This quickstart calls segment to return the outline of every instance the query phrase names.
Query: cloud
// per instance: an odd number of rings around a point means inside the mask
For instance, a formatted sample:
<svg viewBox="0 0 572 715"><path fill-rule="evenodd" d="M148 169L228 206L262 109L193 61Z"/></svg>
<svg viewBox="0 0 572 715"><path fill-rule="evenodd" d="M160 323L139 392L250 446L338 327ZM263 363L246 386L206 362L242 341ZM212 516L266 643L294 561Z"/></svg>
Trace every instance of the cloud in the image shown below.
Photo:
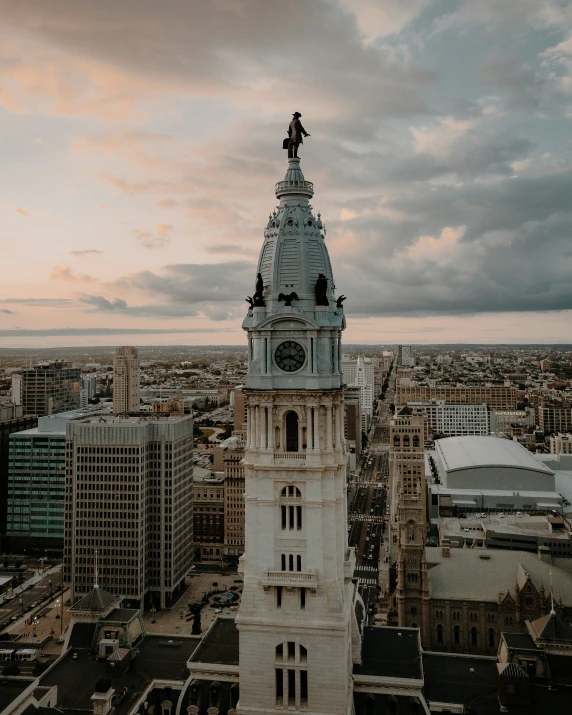
<svg viewBox="0 0 572 715"><path fill-rule="evenodd" d="M128 305L124 299L118 298L109 299L99 295L82 294L78 297L79 303L90 307L92 312L115 313L136 317L159 318L175 318L196 316L198 313L197 309L184 304L174 305Z"/></svg>
<svg viewBox="0 0 572 715"><path fill-rule="evenodd" d="M227 254L244 254L251 255L252 251L244 246L236 244L208 244L204 246L204 250L209 253L220 254L218 253Z"/></svg>
<svg viewBox="0 0 572 715"><path fill-rule="evenodd" d="M21 208L17 208L15 212L23 216L27 216L26 217L30 215L27 211Z"/></svg>
<svg viewBox="0 0 572 715"><path fill-rule="evenodd" d="M104 252L100 250L94 249L87 249L85 250L75 250L69 251L69 254L80 257L82 256L97 255L103 254Z"/></svg>
<svg viewBox="0 0 572 715"><path fill-rule="evenodd" d="M222 329L214 328L201 328L167 329L111 328L56 328L54 329L24 329L0 330L0 337L38 337L63 336L137 335L176 334L211 333L219 332Z"/></svg>
<svg viewBox="0 0 572 715"><path fill-rule="evenodd" d="M70 307L74 303L73 299L63 298L10 298L8 299L0 299L1 304L2 303L23 305L25 306L54 308L63 307Z"/></svg>
<svg viewBox="0 0 572 715"><path fill-rule="evenodd" d="M60 280L70 282L90 283L95 282L95 278L86 274L77 274L68 266L53 266L50 276L52 280Z"/></svg>
<svg viewBox="0 0 572 715"><path fill-rule="evenodd" d="M153 231L133 230L136 240L145 248L152 249L164 247L170 243L172 234L174 227L168 224L158 223L155 227Z"/></svg>
<svg viewBox="0 0 572 715"><path fill-rule="evenodd" d="M7 314L11 315L15 312L7 309L0 309L0 313Z"/></svg>

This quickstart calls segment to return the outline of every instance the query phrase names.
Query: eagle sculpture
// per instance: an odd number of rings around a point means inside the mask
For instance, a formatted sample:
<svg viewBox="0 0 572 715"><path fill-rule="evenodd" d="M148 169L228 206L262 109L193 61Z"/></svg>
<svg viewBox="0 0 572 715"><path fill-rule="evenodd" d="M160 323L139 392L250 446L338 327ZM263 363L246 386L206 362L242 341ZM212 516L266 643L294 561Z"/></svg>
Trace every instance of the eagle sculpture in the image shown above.
<svg viewBox="0 0 572 715"><path fill-rule="evenodd" d="M294 292L290 292L292 293L285 295L287 294L281 293L279 294L278 299L279 302L283 300L285 301L285 306L290 306L292 305L291 301L294 300L299 300L297 294Z"/></svg>

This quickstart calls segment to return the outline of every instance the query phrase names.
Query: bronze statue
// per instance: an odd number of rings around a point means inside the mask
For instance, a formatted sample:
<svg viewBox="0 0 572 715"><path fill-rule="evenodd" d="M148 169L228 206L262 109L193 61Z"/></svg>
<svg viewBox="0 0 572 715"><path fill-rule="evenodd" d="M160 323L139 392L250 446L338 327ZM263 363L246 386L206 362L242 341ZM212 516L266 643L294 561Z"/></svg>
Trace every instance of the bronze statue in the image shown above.
<svg viewBox="0 0 572 715"><path fill-rule="evenodd" d="M290 294L279 293L278 300L280 303L283 299L285 302L285 306L291 306L292 304L291 300L300 300L295 292L291 292Z"/></svg>
<svg viewBox="0 0 572 715"><path fill-rule="evenodd" d="M320 273L316 282L315 287L315 291L316 305L323 306L329 306L329 301L327 297L327 288L328 280L324 274Z"/></svg>
<svg viewBox="0 0 572 715"><path fill-rule="evenodd" d="M264 307L265 303L263 295L264 285L261 273L258 273L255 288L255 292L253 296L253 307Z"/></svg>
<svg viewBox="0 0 572 715"><path fill-rule="evenodd" d="M249 309L252 309L254 306L254 301L252 297L251 296L247 296L249 297L245 298L245 301L249 303Z"/></svg>
<svg viewBox="0 0 572 715"><path fill-rule="evenodd" d="M341 308L343 307L343 303L346 299L346 297L345 295L341 295L337 298L336 302L336 306L337 308Z"/></svg>
<svg viewBox="0 0 572 715"><path fill-rule="evenodd" d="M306 132L300 121L302 115L298 112L295 112L288 128L289 139L283 141L283 148L288 148L288 158L292 158L297 157L298 146L303 143L303 137L308 137L311 135Z"/></svg>

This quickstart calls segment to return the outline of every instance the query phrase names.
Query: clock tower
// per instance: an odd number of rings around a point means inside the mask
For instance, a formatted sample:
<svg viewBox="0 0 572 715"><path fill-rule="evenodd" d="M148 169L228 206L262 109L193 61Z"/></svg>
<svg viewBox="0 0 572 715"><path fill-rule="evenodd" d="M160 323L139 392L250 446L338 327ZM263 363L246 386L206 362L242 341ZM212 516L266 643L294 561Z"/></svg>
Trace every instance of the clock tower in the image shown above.
<svg viewBox="0 0 572 715"><path fill-rule="evenodd" d="M240 646L240 697L237 711L242 714L294 711L346 715L353 711L352 684L352 663L359 661L359 635L353 607L356 585L352 580L355 562L354 550L347 547L346 455L341 357L341 331L346 327L341 300L336 301L333 274L324 239L325 230L319 214L315 215L309 202L313 195L313 184L305 180L298 157L289 159L285 179L276 184L277 207L269 217L257 269L256 288L243 326L248 336L248 373L244 391L247 414L247 441L244 460L245 480L245 552L240 562L245 584L237 621Z"/></svg>

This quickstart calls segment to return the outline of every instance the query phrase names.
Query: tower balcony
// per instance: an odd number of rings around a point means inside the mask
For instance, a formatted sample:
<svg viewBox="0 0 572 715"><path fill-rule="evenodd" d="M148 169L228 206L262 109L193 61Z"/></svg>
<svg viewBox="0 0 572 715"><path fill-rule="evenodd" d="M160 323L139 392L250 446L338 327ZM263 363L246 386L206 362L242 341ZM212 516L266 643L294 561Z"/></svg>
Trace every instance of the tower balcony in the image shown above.
<svg viewBox="0 0 572 715"><path fill-rule="evenodd" d="M276 465L304 466L306 459L306 452L273 452L273 463Z"/></svg>
<svg viewBox="0 0 572 715"><path fill-rule="evenodd" d="M300 194L312 199L314 192L312 182L304 180L285 180L278 182L275 186L275 193L278 199L284 195L293 194Z"/></svg>
<svg viewBox="0 0 572 715"><path fill-rule="evenodd" d="M316 590L317 586L317 574L315 570L311 570L306 572L296 572L276 570L265 569L262 576L261 581L264 588L279 586L290 588L299 588L303 587Z"/></svg>

